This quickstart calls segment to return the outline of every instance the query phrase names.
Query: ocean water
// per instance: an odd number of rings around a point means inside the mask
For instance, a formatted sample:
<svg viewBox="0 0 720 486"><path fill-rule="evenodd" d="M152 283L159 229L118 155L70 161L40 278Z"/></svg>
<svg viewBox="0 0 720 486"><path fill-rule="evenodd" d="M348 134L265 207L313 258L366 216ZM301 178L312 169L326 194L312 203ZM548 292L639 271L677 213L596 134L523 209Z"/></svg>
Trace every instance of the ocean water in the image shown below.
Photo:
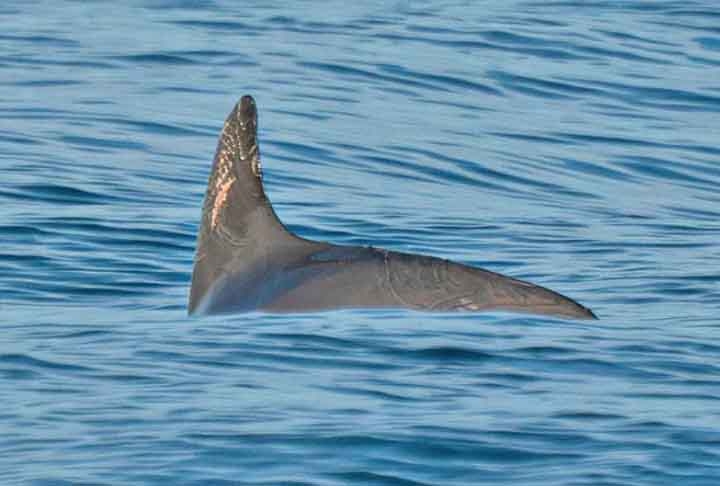
<svg viewBox="0 0 720 486"><path fill-rule="evenodd" d="M59 485L480 485L720 485L720 12L716 1L680 1L294 2L138 0L126 2L3 2L0 15L0 484ZM236 100L245 93L255 96L260 110L260 137L267 191L281 219L303 236L345 244L366 244L445 257L537 282L573 297L599 314L598 322L572 321L504 313L438 314L357 310L294 315L259 314L189 319L185 307L201 204L219 129Z"/></svg>

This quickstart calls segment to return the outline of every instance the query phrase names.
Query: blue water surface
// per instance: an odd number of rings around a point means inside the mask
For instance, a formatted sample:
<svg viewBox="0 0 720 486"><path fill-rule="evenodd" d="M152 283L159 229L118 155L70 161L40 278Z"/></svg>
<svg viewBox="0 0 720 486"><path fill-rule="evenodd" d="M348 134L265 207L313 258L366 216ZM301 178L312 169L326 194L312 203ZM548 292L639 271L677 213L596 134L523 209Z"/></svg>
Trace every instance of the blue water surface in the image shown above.
<svg viewBox="0 0 720 486"><path fill-rule="evenodd" d="M125 2L2 2L0 14L0 484L63 485L482 485L716 485L720 483L720 14L716 0L699 1L269 2L137 0ZM341 244L368 244L453 259L530 280L563 292L595 310L601 320L592 322L508 314L428 314L405 311L344 311L294 315L251 315L187 319L186 300L201 204L219 128L238 97L247 93L257 98L266 189L281 219L300 235Z"/></svg>

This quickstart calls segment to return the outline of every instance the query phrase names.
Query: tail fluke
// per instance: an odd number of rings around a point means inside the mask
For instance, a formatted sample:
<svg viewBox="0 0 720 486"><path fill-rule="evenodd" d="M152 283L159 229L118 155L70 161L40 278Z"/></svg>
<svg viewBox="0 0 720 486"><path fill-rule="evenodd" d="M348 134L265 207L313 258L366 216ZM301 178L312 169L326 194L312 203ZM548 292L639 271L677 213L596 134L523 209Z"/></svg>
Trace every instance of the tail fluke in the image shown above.
<svg viewBox="0 0 720 486"><path fill-rule="evenodd" d="M263 251L269 242L280 242L294 238L278 219L264 192L257 134L258 120L256 106L252 96L243 96L228 116L221 132L206 193L198 237L188 308L190 314L196 312L206 295L217 281L235 265L241 268L243 261L250 261Z"/></svg>

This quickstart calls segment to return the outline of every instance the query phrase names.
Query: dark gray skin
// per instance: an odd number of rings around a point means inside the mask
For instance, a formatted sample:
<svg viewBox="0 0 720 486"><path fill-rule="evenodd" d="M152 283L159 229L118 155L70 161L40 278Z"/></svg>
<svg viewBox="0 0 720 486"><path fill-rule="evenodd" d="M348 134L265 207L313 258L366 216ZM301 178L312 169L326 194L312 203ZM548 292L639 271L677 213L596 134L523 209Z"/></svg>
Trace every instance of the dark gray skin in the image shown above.
<svg viewBox="0 0 720 486"><path fill-rule="evenodd" d="M481 311L493 309L581 319L596 318L591 311L570 299L548 289L485 270L428 256L408 254L369 247L342 246L307 240L293 234L280 222L264 192L257 138L257 108L251 96L244 96L228 116L220 137L207 190L198 240L188 310L190 314L215 314L249 311L289 312L314 311L347 308L403 308L431 311Z"/></svg>

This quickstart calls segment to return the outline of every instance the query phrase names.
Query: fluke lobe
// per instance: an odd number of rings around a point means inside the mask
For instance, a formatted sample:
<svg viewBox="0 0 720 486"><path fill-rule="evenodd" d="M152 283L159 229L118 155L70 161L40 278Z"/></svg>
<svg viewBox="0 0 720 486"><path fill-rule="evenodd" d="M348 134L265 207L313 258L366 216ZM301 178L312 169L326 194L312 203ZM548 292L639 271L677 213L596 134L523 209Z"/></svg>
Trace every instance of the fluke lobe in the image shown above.
<svg viewBox="0 0 720 486"><path fill-rule="evenodd" d="M257 136L257 109L252 97L244 96L228 116L221 133L206 194L197 245L188 308L189 314L215 314L258 310L272 312L313 311L346 308L403 308L432 311L482 311L491 309L576 318L596 318L591 311L570 299L548 289L482 269L428 256L402 253L370 247L351 247L307 240L291 233L279 220L264 192Z"/></svg>

